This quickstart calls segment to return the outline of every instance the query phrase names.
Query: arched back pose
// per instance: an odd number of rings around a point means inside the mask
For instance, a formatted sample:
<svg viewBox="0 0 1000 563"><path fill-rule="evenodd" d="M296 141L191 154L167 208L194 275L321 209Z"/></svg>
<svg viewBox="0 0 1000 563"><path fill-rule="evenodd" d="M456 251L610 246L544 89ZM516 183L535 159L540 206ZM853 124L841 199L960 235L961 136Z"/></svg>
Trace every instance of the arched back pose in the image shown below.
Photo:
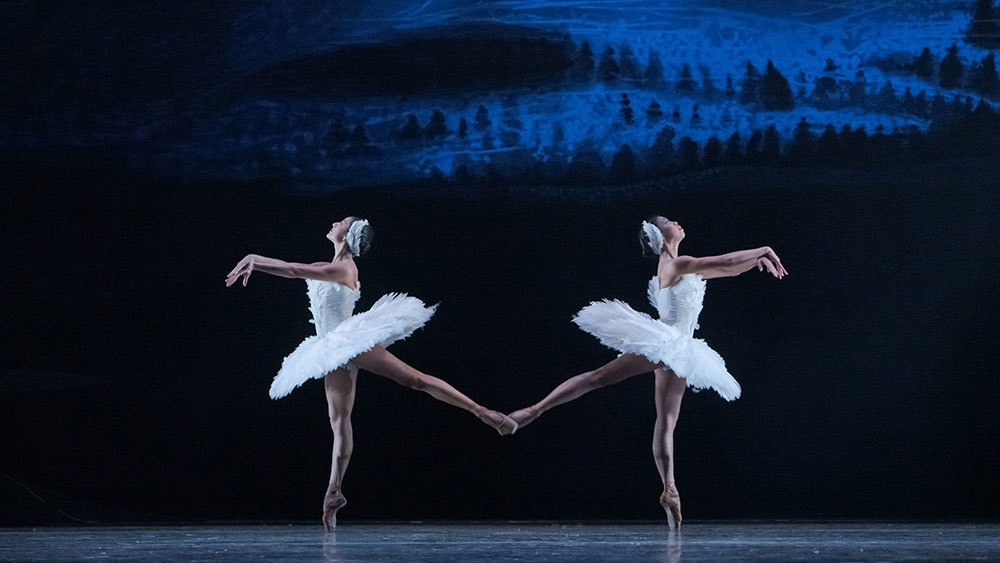
<svg viewBox="0 0 1000 563"><path fill-rule="evenodd" d="M538 403L510 414L520 428L532 422L549 409L577 398L592 390L620 382L635 375L655 371L655 401L657 416L653 439L653 455L664 486L660 502L666 512L671 530L679 526L681 521L680 498L674 481L673 434L686 384L696 389L713 388L727 401L740 397L740 386L726 369L723 359L702 340L693 337L705 290L705 279L738 275L756 266L761 272L765 269L779 279L787 274L776 254L768 247L737 251L718 256L696 257L679 255L678 246L685 235L682 226L660 215L643 222L640 234L644 254L658 255L657 275L649 281L648 298L659 314L658 321L618 300L603 300L584 307L573 319L581 328L599 338L602 343L621 352L618 358L596 369L573 377L563 382Z"/></svg>
<svg viewBox="0 0 1000 563"><path fill-rule="evenodd" d="M335 246L335 256L331 262L293 263L252 254L244 257L226 277L227 288L242 278L245 287L252 272L258 271L282 277L305 279L316 333L306 338L284 361L270 388L270 396L275 399L285 396L308 379L320 377L324 380L329 416L334 436L332 463L329 486L324 499L322 520L328 532L336 527L336 512L347 503L340 488L353 450L351 418L358 368L383 376L399 384L426 392L436 399L471 412L502 435L514 433L518 425L504 414L484 408L443 380L416 370L386 350L386 346L411 334L428 321L437 306L427 307L419 299L402 294L387 294L378 299L368 311L351 315L361 290L354 258L367 250L371 244L372 230L366 220L348 217L333 224L326 236Z"/></svg>

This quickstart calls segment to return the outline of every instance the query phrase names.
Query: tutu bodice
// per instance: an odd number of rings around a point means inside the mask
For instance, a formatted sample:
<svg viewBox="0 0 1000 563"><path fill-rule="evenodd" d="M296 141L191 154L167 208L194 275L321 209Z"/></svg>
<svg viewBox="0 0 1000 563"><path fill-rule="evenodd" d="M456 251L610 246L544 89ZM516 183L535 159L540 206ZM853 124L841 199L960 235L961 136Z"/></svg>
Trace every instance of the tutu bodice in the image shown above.
<svg viewBox="0 0 1000 563"><path fill-rule="evenodd" d="M320 280L306 279L309 308L313 318L310 322L316 325L316 334L321 336L332 330L343 321L352 315L354 307L360 296L360 282L357 283L357 289L352 289L342 283Z"/></svg>
<svg viewBox="0 0 1000 563"><path fill-rule="evenodd" d="M360 281L355 290L337 282L306 279L309 309L313 317L310 321L315 324L317 334L307 336L292 353L285 357L280 368L271 385L270 396L276 399L284 396L309 379L323 378L326 373L341 368L352 370L358 369L351 360L378 345L385 346L407 337L427 322L435 311L436 305L428 307L420 300L405 294L389 293L379 298L369 310L354 314L355 305L360 296Z"/></svg>
<svg viewBox="0 0 1000 563"><path fill-rule="evenodd" d="M661 322L673 326L687 336L692 336L695 329L699 328L697 321L703 306L706 282L698 273L684 275L679 282L672 286L660 288L658 276L654 276L649 282L648 289L648 297L650 302L657 311Z"/></svg>
<svg viewBox="0 0 1000 563"><path fill-rule="evenodd" d="M645 356L654 364L671 369L677 376L685 379L687 385L695 389L713 388L726 400L738 399L741 392L739 384L727 370L723 358L702 340L693 336L703 304L706 282L699 273L685 274L677 284L660 289L656 275L649 281L647 294L650 302L658 311L659 320L645 313L636 311L618 299L593 302L579 311L573 320L582 329L598 338L603 344L620 352Z"/></svg>

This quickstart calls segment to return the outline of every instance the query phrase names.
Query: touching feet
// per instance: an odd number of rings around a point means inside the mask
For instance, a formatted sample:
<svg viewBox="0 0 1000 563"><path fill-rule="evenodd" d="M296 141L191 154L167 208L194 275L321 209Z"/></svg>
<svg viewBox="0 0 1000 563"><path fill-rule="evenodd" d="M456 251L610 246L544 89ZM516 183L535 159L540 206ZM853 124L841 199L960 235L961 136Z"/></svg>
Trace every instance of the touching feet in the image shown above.
<svg viewBox="0 0 1000 563"><path fill-rule="evenodd" d="M497 411L490 410L483 407L477 407L473 412L481 421L497 430L499 434L504 435L513 434L519 427L518 423L511 418Z"/></svg>
<svg viewBox="0 0 1000 563"><path fill-rule="evenodd" d="M665 486L664 491L661 495L659 501L666 513L670 530L679 529L682 521L681 512L680 496L674 483L672 482Z"/></svg>
<svg viewBox="0 0 1000 563"><path fill-rule="evenodd" d="M518 424L518 428L521 428L537 419L541 414L537 406L531 406L513 412L509 416Z"/></svg>
<svg viewBox="0 0 1000 563"><path fill-rule="evenodd" d="M323 511L322 518L324 526L327 532L333 532L336 527L336 514L339 509L345 506L347 502L340 489L331 487L326 492L323 504Z"/></svg>

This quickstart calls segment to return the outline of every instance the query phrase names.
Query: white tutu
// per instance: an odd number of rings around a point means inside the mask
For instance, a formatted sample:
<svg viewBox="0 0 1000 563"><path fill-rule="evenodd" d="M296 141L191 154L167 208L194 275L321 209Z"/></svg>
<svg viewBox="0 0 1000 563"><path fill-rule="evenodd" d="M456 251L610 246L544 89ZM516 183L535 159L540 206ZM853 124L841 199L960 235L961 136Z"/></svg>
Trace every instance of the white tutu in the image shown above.
<svg viewBox="0 0 1000 563"><path fill-rule="evenodd" d="M310 335L284 360L270 387L270 397L274 399L283 397L309 379L322 377L331 370L344 367L356 369L350 362L352 358L370 350L377 345L388 346L392 343L407 337L427 322L436 310L436 305L428 307L419 299L403 294L392 293L380 297L368 311L347 317L321 335ZM314 297L318 295L322 298L331 293L353 292L355 296L349 301L350 308L356 300L356 290L344 289L327 292L314 291L318 284L333 283L310 281L311 308L317 316L337 307L319 307Z"/></svg>
<svg viewBox="0 0 1000 563"><path fill-rule="evenodd" d="M576 314L573 320L580 328L598 338L603 344L620 352L642 355L655 364L662 364L687 381L687 385L697 390L711 388L718 392L723 398L730 401L739 397L741 393L740 385L727 370L723 358L702 340L682 331L675 326L653 318L647 314L636 311L624 302L617 300L605 300L589 304ZM688 307L677 307L676 298L667 300L666 296L653 303L665 308L670 301L675 301L673 308L679 310L689 318L679 325L694 327L697 314L700 309L703 285L701 291L680 289L676 292L682 300L689 301ZM704 280L693 278L689 282L704 284ZM674 288L663 288L660 292L668 292ZM651 300L657 297L651 289ZM661 319L665 316L661 309Z"/></svg>

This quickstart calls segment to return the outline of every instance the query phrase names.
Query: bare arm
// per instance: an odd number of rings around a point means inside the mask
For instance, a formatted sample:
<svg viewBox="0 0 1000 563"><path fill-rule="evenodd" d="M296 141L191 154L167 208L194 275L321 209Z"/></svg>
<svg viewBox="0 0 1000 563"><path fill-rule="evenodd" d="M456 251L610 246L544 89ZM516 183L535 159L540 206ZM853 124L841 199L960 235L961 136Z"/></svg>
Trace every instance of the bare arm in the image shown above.
<svg viewBox="0 0 1000 563"><path fill-rule="evenodd" d="M245 287L251 273L257 271L281 277L297 279L311 279L327 281L344 282L349 276L348 267L343 264L320 262L309 264L283 261L283 260L253 254L249 254L240 261L237 265L228 275L226 281L227 288L236 282L241 276Z"/></svg>
<svg viewBox="0 0 1000 563"><path fill-rule="evenodd" d="M777 256L770 247L765 246L757 248L737 251L715 256L700 257L680 256L669 262L665 267L666 271L661 273L661 277L669 279L678 276L690 273L700 273L704 279L723 277L733 277L743 273L756 266L759 270L767 267L772 274L780 278L786 273Z"/></svg>

